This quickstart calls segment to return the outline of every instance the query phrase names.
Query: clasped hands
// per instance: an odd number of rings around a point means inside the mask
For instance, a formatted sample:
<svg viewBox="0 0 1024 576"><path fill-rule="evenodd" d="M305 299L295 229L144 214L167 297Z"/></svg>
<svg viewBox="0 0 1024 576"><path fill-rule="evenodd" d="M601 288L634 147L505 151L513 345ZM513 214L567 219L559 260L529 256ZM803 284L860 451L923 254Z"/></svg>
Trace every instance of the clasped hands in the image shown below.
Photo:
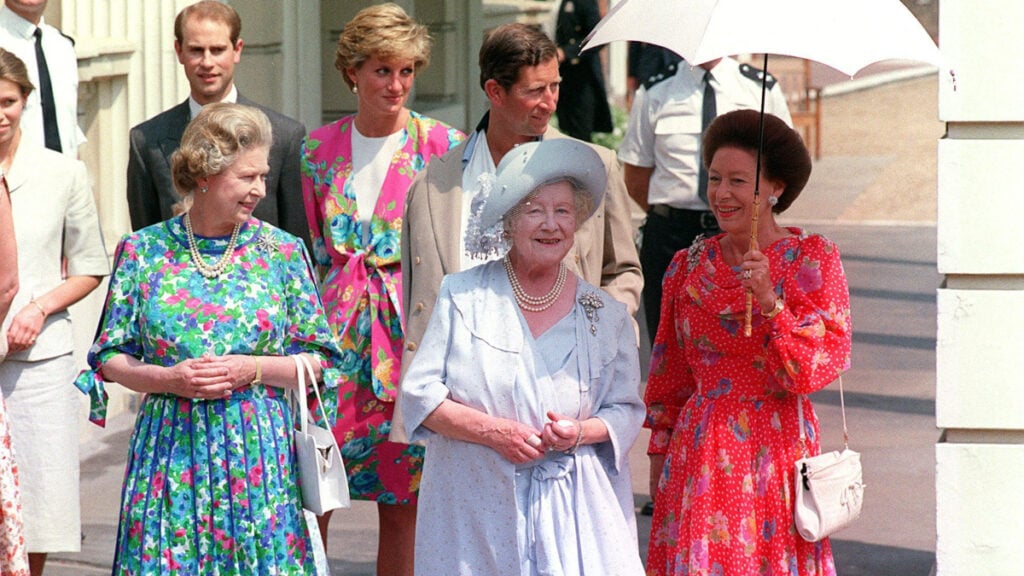
<svg viewBox="0 0 1024 576"><path fill-rule="evenodd" d="M185 360L169 368L173 374L171 387L174 394L182 397L196 399L217 399L230 397L233 390L252 382L255 362L252 357L243 355L212 356L208 353L200 357Z"/></svg>
<svg viewBox="0 0 1024 576"><path fill-rule="evenodd" d="M540 431L528 425L516 422L508 432L506 445L498 450L504 457L512 462L519 464L544 457L546 451L571 451L578 446L582 433L582 422L571 417L551 411L546 413L549 420Z"/></svg>

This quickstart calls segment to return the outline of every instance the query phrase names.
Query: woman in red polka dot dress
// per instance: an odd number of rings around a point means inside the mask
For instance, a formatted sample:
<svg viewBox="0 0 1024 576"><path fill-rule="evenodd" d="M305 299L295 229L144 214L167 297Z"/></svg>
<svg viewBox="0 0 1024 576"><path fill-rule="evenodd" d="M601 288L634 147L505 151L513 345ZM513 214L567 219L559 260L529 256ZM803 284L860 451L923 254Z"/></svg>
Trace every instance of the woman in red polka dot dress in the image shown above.
<svg viewBox="0 0 1024 576"><path fill-rule="evenodd" d="M850 366L851 332L848 288L836 244L819 235L777 225L774 218L795 200L810 176L811 160L799 135L774 115L765 118L756 251L750 249L758 136L758 111L742 110L719 116L704 135L703 156L708 162L708 200L723 232L677 253L664 278L661 321L654 345L646 394L650 446L652 494L656 494L647 568L648 575L723 576L780 575L835 575L830 541L806 542L796 533L793 520L792 465L801 455L797 402L803 402L808 451L819 453L818 422L809 400L802 396L823 388ZM744 337L745 298L749 288L753 302L752 335Z"/></svg>

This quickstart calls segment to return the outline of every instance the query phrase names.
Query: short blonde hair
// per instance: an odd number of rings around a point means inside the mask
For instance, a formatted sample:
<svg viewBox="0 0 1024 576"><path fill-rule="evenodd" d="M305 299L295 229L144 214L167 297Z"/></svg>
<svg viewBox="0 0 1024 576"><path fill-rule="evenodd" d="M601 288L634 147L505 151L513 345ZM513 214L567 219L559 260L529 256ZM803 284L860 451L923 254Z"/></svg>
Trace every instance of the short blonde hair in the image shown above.
<svg viewBox="0 0 1024 576"><path fill-rule="evenodd" d="M371 57L386 59L407 58L414 61L414 68L417 73L429 64L431 45L431 40L427 27L418 23L399 6L393 3L385 3L364 8L350 21L346 24L339 37L335 58L335 68L340 72L345 83L351 88L355 85L345 72L349 68L360 68L365 61Z"/></svg>
<svg viewBox="0 0 1024 576"><path fill-rule="evenodd" d="M203 107L199 114L188 125L183 135L180 147L171 157L173 182L175 189L184 199L180 211L186 211L191 202L191 195L198 185L198 180L218 174L232 165L240 153L259 148L269 149L272 143L272 128L267 116L257 108L231 103L215 103Z"/></svg>

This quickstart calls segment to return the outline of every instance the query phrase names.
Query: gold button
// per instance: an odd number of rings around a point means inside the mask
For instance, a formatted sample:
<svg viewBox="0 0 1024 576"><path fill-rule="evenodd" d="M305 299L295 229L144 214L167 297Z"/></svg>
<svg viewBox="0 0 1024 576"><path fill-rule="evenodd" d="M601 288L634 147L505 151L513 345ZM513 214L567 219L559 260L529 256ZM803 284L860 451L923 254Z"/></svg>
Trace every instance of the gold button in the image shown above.
<svg viewBox="0 0 1024 576"><path fill-rule="evenodd" d="M421 264L421 257L417 256L416 256L414 260L415 264L417 265Z"/></svg>
<svg viewBox="0 0 1024 576"><path fill-rule="evenodd" d="M420 302L416 304L415 310L418 312L422 312L425 308L424 302Z"/></svg>
<svg viewBox="0 0 1024 576"><path fill-rule="evenodd" d="M407 342L407 344L406 348L408 351L415 352L417 348L417 346L415 342Z"/></svg>

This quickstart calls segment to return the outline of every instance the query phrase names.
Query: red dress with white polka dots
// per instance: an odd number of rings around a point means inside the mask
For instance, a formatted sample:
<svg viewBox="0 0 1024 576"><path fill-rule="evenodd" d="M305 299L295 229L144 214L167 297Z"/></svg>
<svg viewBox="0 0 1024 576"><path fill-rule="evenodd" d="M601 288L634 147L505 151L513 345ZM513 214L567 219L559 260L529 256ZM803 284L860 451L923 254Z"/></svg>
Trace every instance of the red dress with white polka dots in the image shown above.
<svg viewBox="0 0 1024 576"><path fill-rule="evenodd" d="M736 271L723 260L718 235L677 253L664 278L661 320L654 346L646 393L647 425L652 431L648 453L666 455L656 498L647 564L648 575L723 576L778 575L835 575L829 540L809 544L796 533L793 521L792 465L800 456L797 401L803 401L809 451L819 453L818 423L809 399L800 397L825 387L850 365L851 333L848 288L837 247L826 238L790 228L793 234L761 250L769 258L772 282L786 308L770 320L763 318L755 299L751 337L743 336L745 294Z"/></svg>

